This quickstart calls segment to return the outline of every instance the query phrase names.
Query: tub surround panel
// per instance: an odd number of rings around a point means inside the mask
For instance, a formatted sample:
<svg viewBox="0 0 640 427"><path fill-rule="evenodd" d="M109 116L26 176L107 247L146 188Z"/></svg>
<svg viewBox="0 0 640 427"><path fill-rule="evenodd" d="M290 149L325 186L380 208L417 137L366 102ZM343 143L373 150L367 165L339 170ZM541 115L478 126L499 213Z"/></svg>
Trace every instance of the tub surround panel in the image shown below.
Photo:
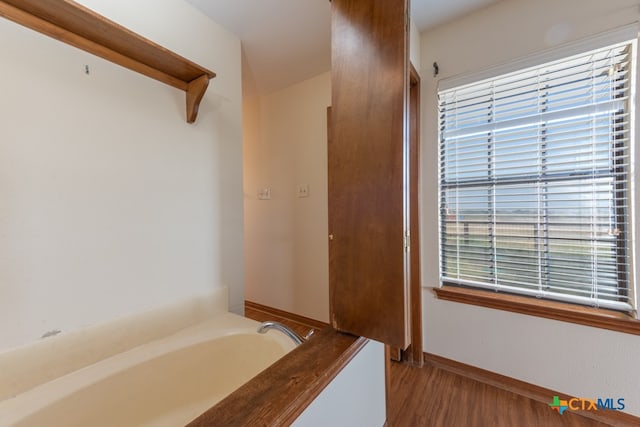
<svg viewBox="0 0 640 427"><path fill-rule="evenodd" d="M0 401L30 389L36 386L137 346L168 335L227 311L228 292L224 287L208 295L198 297L176 304L125 317L103 324L67 333L62 333L19 348L0 353Z"/></svg>

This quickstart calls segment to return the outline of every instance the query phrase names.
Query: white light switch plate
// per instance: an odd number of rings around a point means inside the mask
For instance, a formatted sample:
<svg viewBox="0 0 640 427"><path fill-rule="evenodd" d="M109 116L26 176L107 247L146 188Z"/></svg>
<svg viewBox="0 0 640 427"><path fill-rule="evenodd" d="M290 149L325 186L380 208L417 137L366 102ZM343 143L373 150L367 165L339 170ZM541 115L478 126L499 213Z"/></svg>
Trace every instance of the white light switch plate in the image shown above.
<svg viewBox="0 0 640 427"><path fill-rule="evenodd" d="M258 199L261 200L270 200L271 198L271 189L269 188L263 188L258 190Z"/></svg>
<svg viewBox="0 0 640 427"><path fill-rule="evenodd" d="M309 185L307 184L302 184L304 185L299 185L297 189L297 196L298 198L302 198L309 197Z"/></svg>

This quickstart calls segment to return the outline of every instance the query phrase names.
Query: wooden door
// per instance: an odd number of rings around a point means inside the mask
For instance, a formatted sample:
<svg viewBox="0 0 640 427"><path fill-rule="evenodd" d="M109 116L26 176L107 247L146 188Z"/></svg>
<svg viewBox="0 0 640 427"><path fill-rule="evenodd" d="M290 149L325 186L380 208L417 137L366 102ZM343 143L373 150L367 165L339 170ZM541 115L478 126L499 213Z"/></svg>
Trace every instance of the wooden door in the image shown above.
<svg viewBox="0 0 640 427"><path fill-rule="evenodd" d="M329 179L329 215L330 249L329 260L331 324L336 329L367 337L404 349L408 344L407 310L409 265L405 250L407 222L407 152L408 44L408 0L332 0L332 91L331 126L328 155Z"/></svg>

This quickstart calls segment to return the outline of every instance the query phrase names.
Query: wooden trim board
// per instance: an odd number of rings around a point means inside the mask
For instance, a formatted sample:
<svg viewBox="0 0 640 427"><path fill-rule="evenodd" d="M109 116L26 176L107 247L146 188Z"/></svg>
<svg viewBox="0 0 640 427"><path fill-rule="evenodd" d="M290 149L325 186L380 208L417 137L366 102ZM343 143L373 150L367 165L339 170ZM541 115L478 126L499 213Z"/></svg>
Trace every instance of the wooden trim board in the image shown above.
<svg viewBox="0 0 640 427"><path fill-rule="evenodd" d="M330 325L327 323L323 322L303 316L292 313L250 301L245 301L245 307L278 317L282 317L297 323L316 329L324 329Z"/></svg>
<svg viewBox="0 0 640 427"><path fill-rule="evenodd" d="M409 205L410 231L410 292L409 290L411 343L406 352L411 363L416 366L422 366L423 361L422 354L423 347L422 342L422 286L420 266L421 262L420 241L420 211L419 206L420 180L420 76L414 66L410 63L409 80L409 111L408 115L409 127L409 173L410 201Z"/></svg>
<svg viewBox="0 0 640 427"><path fill-rule="evenodd" d="M626 314L610 310L595 308L548 300L541 300L534 298L476 289L466 288L455 286L446 286L433 289L438 299L485 307L562 321L637 335L640 335L640 321L633 318Z"/></svg>

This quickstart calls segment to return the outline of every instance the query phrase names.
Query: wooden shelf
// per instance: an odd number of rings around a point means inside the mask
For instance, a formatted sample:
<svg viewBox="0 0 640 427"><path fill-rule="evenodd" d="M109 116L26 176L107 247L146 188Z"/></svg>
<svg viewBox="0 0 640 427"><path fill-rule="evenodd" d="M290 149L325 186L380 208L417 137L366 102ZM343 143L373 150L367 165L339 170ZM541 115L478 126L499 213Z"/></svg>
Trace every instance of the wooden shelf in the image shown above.
<svg viewBox="0 0 640 427"><path fill-rule="evenodd" d="M189 123L195 122L200 102L206 91L210 79L215 77L215 73L202 67L100 15L85 7L70 0L0 0L0 15L12 21L147 76L186 92L186 118Z"/></svg>

